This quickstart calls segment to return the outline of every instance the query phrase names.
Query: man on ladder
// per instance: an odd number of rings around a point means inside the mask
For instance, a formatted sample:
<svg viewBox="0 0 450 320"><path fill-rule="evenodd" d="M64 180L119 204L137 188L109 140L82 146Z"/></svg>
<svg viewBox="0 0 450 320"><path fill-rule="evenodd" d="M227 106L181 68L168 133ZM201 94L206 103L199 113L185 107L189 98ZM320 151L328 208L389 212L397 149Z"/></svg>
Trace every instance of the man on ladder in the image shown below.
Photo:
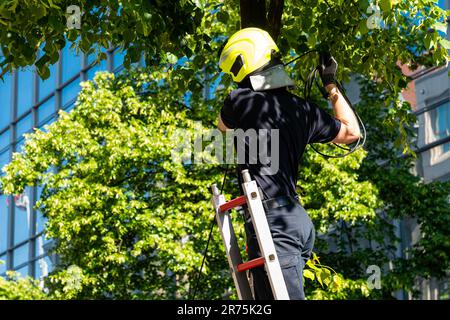
<svg viewBox="0 0 450 320"><path fill-rule="evenodd" d="M337 62L331 57L319 73L333 107L334 118L314 104L290 93L286 88L295 85L285 72L279 56L279 49L267 32L257 28L247 28L239 31L229 38L221 51L219 65L223 72L229 74L238 85L238 89L234 90L228 95L220 112L218 127L223 133L228 129L241 129L245 131L249 129L279 129L279 170L271 175L267 175L267 165L259 161L255 164L249 164L248 141L245 141L245 163L238 164L238 175L240 190L243 195L241 172L246 169L259 186L267 219L290 299L305 299L302 280L303 269L312 252L315 238L314 227L307 213L298 201L296 186L299 161L308 143L324 143L331 142L348 144L358 140L360 134L358 122L352 110L335 85ZM264 266L251 269L253 280L255 299L274 299ZM262 256L250 215L246 209L245 226L249 259L255 259ZM270 144L270 136L267 143Z"/></svg>

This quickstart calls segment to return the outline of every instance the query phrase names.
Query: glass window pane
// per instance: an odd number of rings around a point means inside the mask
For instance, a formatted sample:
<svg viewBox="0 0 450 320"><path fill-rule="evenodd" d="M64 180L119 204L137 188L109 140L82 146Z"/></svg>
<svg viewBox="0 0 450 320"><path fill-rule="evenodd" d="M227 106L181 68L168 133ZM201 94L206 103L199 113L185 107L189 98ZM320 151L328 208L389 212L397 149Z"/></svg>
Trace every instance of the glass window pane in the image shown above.
<svg viewBox="0 0 450 320"><path fill-rule="evenodd" d="M55 64L49 67L50 71L50 75L46 80L42 80L39 76L39 90L38 88L39 96L39 100L41 100L47 96L51 93L56 89L56 67L57 63L55 63Z"/></svg>
<svg viewBox="0 0 450 320"><path fill-rule="evenodd" d="M443 138L449 135L450 133L450 103L447 103L444 109L443 116L442 114L443 120L444 133Z"/></svg>
<svg viewBox="0 0 450 320"><path fill-rule="evenodd" d="M113 65L113 70L115 70L119 67L123 65L124 58L126 54L126 50L123 50L125 51L119 49L114 52Z"/></svg>
<svg viewBox="0 0 450 320"><path fill-rule="evenodd" d="M26 277L28 274L28 265L25 266L15 271L19 274L19 277Z"/></svg>
<svg viewBox="0 0 450 320"><path fill-rule="evenodd" d="M18 72L18 85L17 106L18 110L17 115L18 116L22 115L23 113L31 108L33 104L33 80L34 74L33 70L30 68Z"/></svg>
<svg viewBox="0 0 450 320"><path fill-rule="evenodd" d="M51 98L38 107L38 122L39 124L46 120L47 119L52 115L55 113L55 99L56 98L52 97Z"/></svg>
<svg viewBox="0 0 450 320"><path fill-rule="evenodd" d="M14 210L14 244L17 244L29 238L29 234L31 219L31 210L32 206L31 201L31 188L27 187L24 192L20 195L14 197L14 201L15 205Z"/></svg>
<svg viewBox="0 0 450 320"><path fill-rule="evenodd" d="M17 123L16 131L17 135L17 139L19 139L23 134L31 131L32 130L33 122L32 115L31 113Z"/></svg>
<svg viewBox="0 0 450 320"><path fill-rule="evenodd" d="M53 265L51 260L47 255L46 257L39 259L35 262L35 267L36 277L37 279L41 279L45 277L52 271L53 267Z"/></svg>
<svg viewBox="0 0 450 320"><path fill-rule="evenodd" d="M69 112L75 107L75 103L73 103L69 104L69 105L65 107L65 111L68 112Z"/></svg>
<svg viewBox="0 0 450 320"><path fill-rule="evenodd" d="M2 174L3 176L3 171L1 169L2 169L4 165L8 164L10 160L10 149L8 149L0 153L0 177Z"/></svg>
<svg viewBox="0 0 450 320"><path fill-rule="evenodd" d="M443 138L446 136L446 105L445 105L438 108L437 119L437 125L438 139Z"/></svg>
<svg viewBox="0 0 450 320"><path fill-rule="evenodd" d="M37 209L36 213L37 217L36 218L36 233L39 233L43 231L47 220L43 215L41 211ZM37 188L37 199L40 199L42 192L43 188L44 187L40 186L38 187ZM45 238L44 241L45 243Z"/></svg>
<svg viewBox="0 0 450 320"><path fill-rule="evenodd" d="M97 72L100 71L98 65L96 65L96 66L90 69L86 72L87 76L88 81L89 80L93 80L94 77Z"/></svg>
<svg viewBox="0 0 450 320"><path fill-rule="evenodd" d="M97 71L106 70L107 68L107 60L102 60L98 62L95 65L87 71L87 78L89 79L93 79L94 76ZM90 54L87 59L87 65L89 65L96 60L96 55L92 54Z"/></svg>
<svg viewBox="0 0 450 320"><path fill-rule="evenodd" d="M8 196L4 195L0 195L0 253L5 251L7 248L8 220Z"/></svg>
<svg viewBox="0 0 450 320"><path fill-rule="evenodd" d="M19 153L23 151L23 147L25 142L25 138L24 140L23 138L19 140L15 145L15 152L18 152Z"/></svg>
<svg viewBox="0 0 450 320"><path fill-rule="evenodd" d="M35 256L37 257L41 257L45 255L49 255L52 247L54 246L54 244L52 240L45 237L45 235L42 235L36 238L36 245Z"/></svg>
<svg viewBox="0 0 450 320"><path fill-rule="evenodd" d="M13 266L14 268L23 264L27 262L29 257L28 258L29 248L29 244L27 243L19 247L13 251Z"/></svg>
<svg viewBox="0 0 450 320"><path fill-rule="evenodd" d="M4 75L3 81L0 79L0 129L1 129L8 125L11 119L10 115L11 107L11 96L12 84L11 86L12 79L11 75L12 74L8 73Z"/></svg>
<svg viewBox="0 0 450 320"><path fill-rule="evenodd" d="M41 123L40 123L38 128L43 131L46 132L48 132L48 128L47 130L46 125L50 125L56 118L57 117L53 116L49 118L45 121Z"/></svg>
<svg viewBox="0 0 450 320"><path fill-rule="evenodd" d="M445 153L449 151L450 151L450 142L448 142L444 144L443 147L443 152Z"/></svg>
<svg viewBox="0 0 450 320"><path fill-rule="evenodd" d="M44 241L44 236L42 235L36 238L36 247L35 256L38 257L44 256L46 252L45 250Z"/></svg>
<svg viewBox="0 0 450 320"><path fill-rule="evenodd" d="M67 81L81 71L81 54L76 54L76 53L74 49L70 49L70 46L68 42L64 48L63 47L62 54L62 79L63 83Z"/></svg>
<svg viewBox="0 0 450 320"><path fill-rule="evenodd" d="M79 84L79 77L65 87L62 91L62 106L64 107L66 106L75 100L81 88Z"/></svg>
<svg viewBox="0 0 450 320"><path fill-rule="evenodd" d="M1 257L0 255L0 276L4 273L6 272L6 255L2 255ZM3 263L1 262L2 260L3 262Z"/></svg>
<svg viewBox="0 0 450 320"><path fill-rule="evenodd" d="M96 60L97 56L96 52L92 53L87 56L86 63L88 67L90 65ZM105 52L105 50L103 49L101 49L101 52Z"/></svg>
<svg viewBox="0 0 450 320"><path fill-rule="evenodd" d="M0 151L2 150L9 145L10 139L10 131L8 130L6 131L0 135Z"/></svg>
<svg viewBox="0 0 450 320"><path fill-rule="evenodd" d="M432 120L432 124L433 130L434 135L432 141L438 140L447 137L450 133L450 102L446 102L435 109L431 111L430 116ZM443 145L444 152L447 147Z"/></svg>
<svg viewBox="0 0 450 320"><path fill-rule="evenodd" d="M36 231L38 233L42 232L45 228L45 224L47 220L44 216L43 216L41 211L37 211L37 212Z"/></svg>

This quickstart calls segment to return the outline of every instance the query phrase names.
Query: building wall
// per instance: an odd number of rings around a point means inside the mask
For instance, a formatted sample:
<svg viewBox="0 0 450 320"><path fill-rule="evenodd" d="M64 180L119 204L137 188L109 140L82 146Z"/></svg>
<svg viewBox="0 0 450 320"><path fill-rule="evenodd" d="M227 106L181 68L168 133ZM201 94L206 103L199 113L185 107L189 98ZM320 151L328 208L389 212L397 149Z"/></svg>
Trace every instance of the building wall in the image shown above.
<svg viewBox="0 0 450 320"><path fill-rule="evenodd" d="M439 141L444 141L450 134L450 79L448 76L448 67L438 69L415 80L418 121L419 121L418 148L428 148L430 145ZM450 140L437 145L420 153L418 169L426 182L437 180L448 180L450 171Z"/></svg>
<svg viewBox="0 0 450 320"><path fill-rule="evenodd" d="M450 181L450 90L449 65L444 67L427 69L422 68L413 72L403 72L413 79L410 83L408 92L404 92L403 97L412 104L413 108L417 115L418 125L417 153L418 157L415 169L416 173L423 178L425 183L436 181ZM420 298L427 300L450 299L450 292L449 287L450 273L447 278L441 280L433 279L419 279L416 286L421 292ZM406 247L414 245L420 238L421 234L420 227L414 219L404 219L402 229L402 245ZM439 6L445 9L450 9L450 0L439 0ZM412 298L409 293L406 298ZM449 32L446 39L450 39Z"/></svg>
<svg viewBox="0 0 450 320"><path fill-rule="evenodd" d="M440 67L442 68L433 69L421 75L414 79L415 93L416 111L418 123L418 138L417 142L418 152L418 159L416 165L416 172L423 178L425 183L436 181L450 181L450 79L448 75L449 67ZM445 279L439 280L435 279L422 279L418 280L417 286L421 291L421 299L430 300L445 299L449 299L449 282L450 276ZM408 220L408 224L406 224L402 233L409 234L410 241L406 244L409 246L414 245L420 238L420 226L414 221ZM407 298L412 298L410 294Z"/></svg>
<svg viewBox="0 0 450 320"><path fill-rule="evenodd" d="M105 70L117 72L122 68L124 54L116 50L107 50L107 60L97 63L94 55L87 56L70 49L67 45L60 53L60 60L50 68L50 77L42 81L37 75L33 67L15 71L5 75L3 83L0 80L0 169L9 162L14 152L20 152L24 141L23 135L52 122L56 119L58 110L70 111L73 107L80 88L80 81L91 79L98 70ZM17 270L22 276L29 275L36 278L41 278L50 272L55 262L55 257L47 255L52 243L50 239L45 239L43 232L46 220L40 211L33 209L33 205L40 196L43 188L26 188L25 192L19 197L0 195L0 257L5 263L0 265L0 276L4 275L7 270Z"/></svg>

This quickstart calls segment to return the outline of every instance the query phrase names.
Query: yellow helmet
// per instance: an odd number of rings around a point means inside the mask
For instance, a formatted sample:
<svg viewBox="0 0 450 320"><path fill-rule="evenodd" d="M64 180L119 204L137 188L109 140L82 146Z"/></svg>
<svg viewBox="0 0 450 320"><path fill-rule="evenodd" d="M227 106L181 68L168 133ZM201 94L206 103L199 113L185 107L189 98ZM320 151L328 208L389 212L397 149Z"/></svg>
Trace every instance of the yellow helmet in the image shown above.
<svg viewBox="0 0 450 320"><path fill-rule="evenodd" d="M261 29L252 27L243 29L232 35L226 43L220 54L219 67L223 72L231 75L234 81L239 83L248 75L267 64L271 61L274 53L278 53L279 49L269 34L269 33Z"/></svg>

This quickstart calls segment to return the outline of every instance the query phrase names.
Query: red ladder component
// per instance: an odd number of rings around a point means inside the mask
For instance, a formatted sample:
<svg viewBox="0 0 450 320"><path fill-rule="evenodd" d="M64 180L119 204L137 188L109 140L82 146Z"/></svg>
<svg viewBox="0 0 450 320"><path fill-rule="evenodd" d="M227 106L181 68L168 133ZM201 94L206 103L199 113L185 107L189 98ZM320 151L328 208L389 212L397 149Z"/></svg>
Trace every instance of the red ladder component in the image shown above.
<svg viewBox="0 0 450 320"><path fill-rule="evenodd" d="M223 213L232 209L236 207L241 206L247 203L246 197L243 195L227 202L224 204L220 205L220 209L221 213Z"/></svg>
<svg viewBox="0 0 450 320"><path fill-rule="evenodd" d="M243 195L229 201L224 204L221 205L220 208L221 213L223 213L230 210L243 205L247 203L247 201L245 195ZM238 272L242 272L248 270L258 267L263 266L265 262L265 260L263 257L259 257L250 261L240 264L236 267Z"/></svg>
<svg viewBox="0 0 450 320"><path fill-rule="evenodd" d="M259 258L254 259L244 263L238 265L237 268L238 272L242 272L248 270L258 267L262 266L265 264L265 260L263 257L259 257Z"/></svg>

